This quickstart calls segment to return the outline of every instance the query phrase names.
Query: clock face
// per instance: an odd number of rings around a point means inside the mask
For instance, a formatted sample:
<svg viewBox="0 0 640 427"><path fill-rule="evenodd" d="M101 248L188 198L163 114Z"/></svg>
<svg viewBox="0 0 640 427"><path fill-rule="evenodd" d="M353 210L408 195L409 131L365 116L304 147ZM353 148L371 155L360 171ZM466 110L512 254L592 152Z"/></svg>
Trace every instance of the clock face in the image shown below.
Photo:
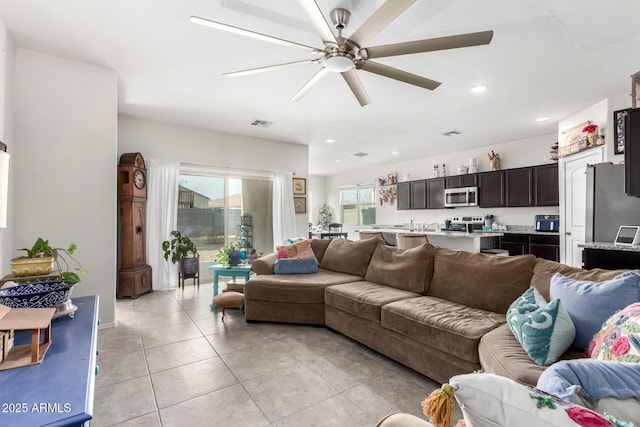
<svg viewBox="0 0 640 427"><path fill-rule="evenodd" d="M143 171L139 169L134 172L133 176L133 180L135 185L138 189L140 189L144 188L145 184L145 175Z"/></svg>

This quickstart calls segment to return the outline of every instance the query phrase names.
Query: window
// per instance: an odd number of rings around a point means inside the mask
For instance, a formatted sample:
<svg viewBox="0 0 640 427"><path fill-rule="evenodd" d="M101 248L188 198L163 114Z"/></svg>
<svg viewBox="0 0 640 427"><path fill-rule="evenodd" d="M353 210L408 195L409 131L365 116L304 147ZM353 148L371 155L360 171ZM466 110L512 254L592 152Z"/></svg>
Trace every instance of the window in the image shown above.
<svg viewBox="0 0 640 427"><path fill-rule="evenodd" d="M177 229L196 243L201 262L214 262L218 249L230 242L238 242L248 249L254 248L259 252L266 252L272 250L272 223L271 200L272 180L247 177L236 177L216 175L201 175L182 173L180 179L178 204ZM250 215L252 219L251 228L242 227L241 221L242 215Z"/></svg>
<svg viewBox="0 0 640 427"><path fill-rule="evenodd" d="M375 185L355 185L342 188L340 192L342 219L343 225L365 225L374 224L376 216L375 197Z"/></svg>

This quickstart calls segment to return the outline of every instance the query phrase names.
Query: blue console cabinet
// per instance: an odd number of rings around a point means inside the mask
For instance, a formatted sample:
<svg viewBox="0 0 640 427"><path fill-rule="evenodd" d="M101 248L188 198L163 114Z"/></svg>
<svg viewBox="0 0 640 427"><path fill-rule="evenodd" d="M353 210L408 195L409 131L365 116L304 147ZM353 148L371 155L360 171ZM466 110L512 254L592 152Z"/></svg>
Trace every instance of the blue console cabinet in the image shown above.
<svg viewBox="0 0 640 427"><path fill-rule="evenodd" d="M35 426L85 426L92 417L96 368L98 312L98 296L83 297L73 298L73 302L78 308L73 319L67 317L57 318L52 321L51 337L52 342L41 364L0 371L0 426L30 427ZM15 336L16 345L30 342L30 331L18 331Z"/></svg>

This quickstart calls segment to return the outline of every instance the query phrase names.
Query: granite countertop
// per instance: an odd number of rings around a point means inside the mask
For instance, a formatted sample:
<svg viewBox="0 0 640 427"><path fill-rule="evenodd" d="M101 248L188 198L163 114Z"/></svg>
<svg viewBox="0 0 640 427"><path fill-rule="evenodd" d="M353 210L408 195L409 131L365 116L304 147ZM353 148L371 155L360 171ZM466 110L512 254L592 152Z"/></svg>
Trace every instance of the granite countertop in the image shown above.
<svg viewBox="0 0 640 427"><path fill-rule="evenodd" d="M577 246L590 249L610 250L613 251L623 251L636 252L640 252L640 246L634 246L616 245L610 242L590 242L588 243L580 244Z"/></svg>
<svg viewBox="0 0 640 427"><path fill-rule="evenodd" d="M535 231L534 226L508 225L506 231L503 231L503 233L508 234L522 234L541 235L545 235L558 236L560 232L556 231Z"/></svg>
<svg viewBox="0 0 640 427"><path fill-rule="evenodd" d="M371 230L386 233L398 233L421 234L429 236L442 236L452 238L474 238L497 237L502 236L503 232L477 232L469 233L458 231L453 231L443 230L439 231L433 230L421 231L415 230L411 231L407 228L376 228Z"/></svg>

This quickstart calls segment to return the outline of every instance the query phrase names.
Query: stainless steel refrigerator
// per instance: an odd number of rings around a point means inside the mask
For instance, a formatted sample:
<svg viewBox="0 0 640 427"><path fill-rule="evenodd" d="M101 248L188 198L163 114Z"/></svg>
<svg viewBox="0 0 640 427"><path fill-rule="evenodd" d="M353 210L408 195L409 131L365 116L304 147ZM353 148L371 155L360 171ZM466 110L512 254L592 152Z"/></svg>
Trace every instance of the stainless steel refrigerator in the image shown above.
<svg viewBox="0 0 640 427"><path fill-rule="evenodd" d="M613 243L620 225L640 225L640 197L626 196L624 186L624 165L615 165L611 163L601 163L587 166L586 219L585 242L602 242Z"/></svg>

